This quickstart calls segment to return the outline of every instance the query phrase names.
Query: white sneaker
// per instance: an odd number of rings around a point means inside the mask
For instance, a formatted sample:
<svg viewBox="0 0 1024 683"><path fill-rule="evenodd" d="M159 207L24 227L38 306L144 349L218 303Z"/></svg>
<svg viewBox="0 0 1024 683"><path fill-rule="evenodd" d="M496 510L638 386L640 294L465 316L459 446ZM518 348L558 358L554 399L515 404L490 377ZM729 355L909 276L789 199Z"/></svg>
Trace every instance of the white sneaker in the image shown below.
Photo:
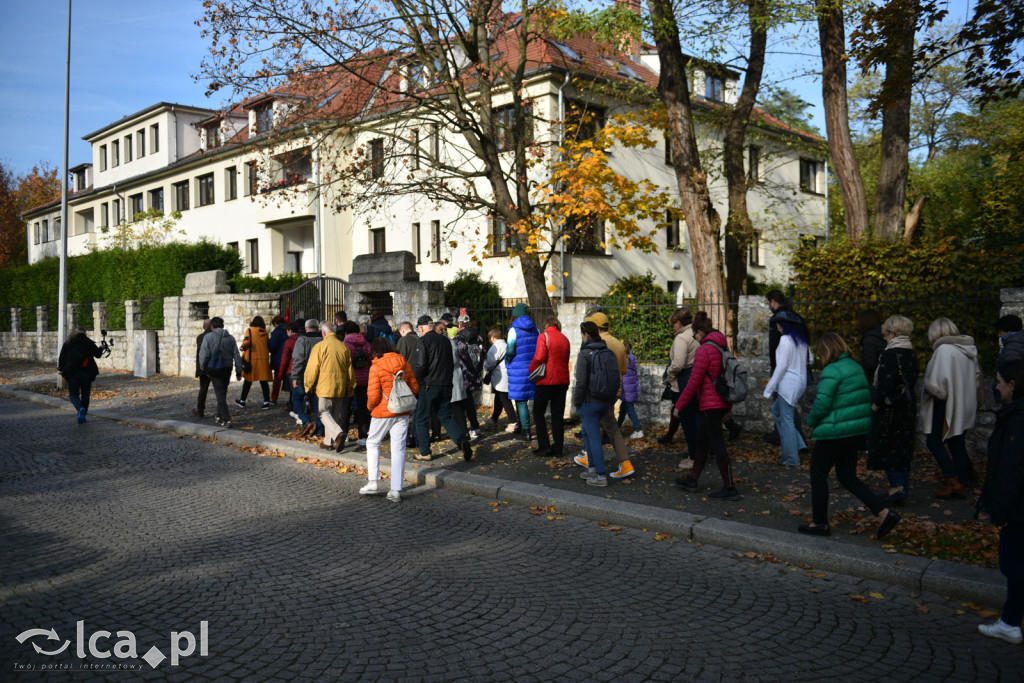
<svg viewBox="0 0 1024 683"><path fill-rule="evenodd" d="M979 632L987 636L1001 639L1014 644L1021 644L1024 640L1022 636L1022 631L1020 627L1011 626L1007 624L1000 619L991 624L982 624L978 626Z"/></svg>
<svg viewBox="0 0 1024 683"><path fill-rule="evenodd" d="M692 469L694 464L693 459L688 457L681 460L677 466L677 469L683 471Z"/></svg>
<svg viewBox="0 0 1024 683"><path fill-rule="evenodd" d="M506 433L510 433L515 432L517 427L516 423L511 423L506 427L505 431Z"/></svg>
<svg viewBox="0 0 1024 683"><path fill-rule="evenodd" d="M398 504L402 500L400 491L394 490L390 490L386 495L387 500Z"/></svg>
<svg viewBox="0 0 1024 683"><path fill-rule="evenodd" d="M631 440L644 439L644 433L640 430L635 430L628 438Z"/></svg>
<svg viewBox="0 0 1024 683"><path fill-rule="evenodd" d="M476 430L469 430L469 438L474 440L479 438L478 433Z"/></svg>
<svg viewBox="0 0 1024 683"><path fill-rule="evenodd" d="M301 418L294 411L290 411L288 415L294 419L295 419L297 425L302 425L303 423Z"/></svg>
<svg viewBox="0 0 1024 683"><path fill-rule="evenodd" d="M379 482L376 480L369 482L358 490L360 495L378 495L384 493L384 491L378 487Z"/></svg>

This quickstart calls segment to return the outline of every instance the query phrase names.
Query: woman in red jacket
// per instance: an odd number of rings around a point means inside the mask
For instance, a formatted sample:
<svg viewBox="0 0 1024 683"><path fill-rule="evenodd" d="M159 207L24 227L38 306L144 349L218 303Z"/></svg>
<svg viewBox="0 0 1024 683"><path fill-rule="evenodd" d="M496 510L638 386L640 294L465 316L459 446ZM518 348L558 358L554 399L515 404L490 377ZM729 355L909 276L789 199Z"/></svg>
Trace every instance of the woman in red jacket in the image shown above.
<svg viewBox="0 0 1024 683"><path fill-rule="evenodd" d="M386 337L377 337L370 344L374 358L368 373L367 396L367 406L371 413L371 421L366 444L367 454L368 483L359 490L360 495L374 495L386 493L379 483L380 475L379 464L380 446L386 435L390 435L391 465L391 482L387 497L391 502L400 502L404 476L406 445L410 413L397 414L390 412L388 404L393 388L395 375L401 371L404 380L414 394L418 394L418 386L411 366Z"/></svg>
<svg viewBox="0 0 1024 683"><path fill-rule="evenodd" d="M710 498L738 501L742 497L735 486L722 429L724 417L732 407L717 392L714 385L722 370L722 358L720 349L727 350L727 341L721 333L713 328L710 318L694 323L694 339L699 343L691 373L685 388L676 403L675 415L696 396L701 418L697 450L691 472L687 475L676 480L676 487L695 493L698 489L698 480L710 452L714 452L723 482L723 490L709 494Z"/></svg>
<svg viewBox="0 0 1024 683"><path fill-rule="evenodd" d="M537 427L538 448L532 452L539 457L558 456L563 455L564 427L563 421L566 397L569 384L569 365L570 345L566 336L562 333L559 319L554 315L548 315L544 322L545 330L538 338L534 355L529 367L530 374L534 372L541 364L545 364L545 376L537 381L534 402L534 421ZM549 405L551 410L552 434L549 442L545 413Z"/></svg>

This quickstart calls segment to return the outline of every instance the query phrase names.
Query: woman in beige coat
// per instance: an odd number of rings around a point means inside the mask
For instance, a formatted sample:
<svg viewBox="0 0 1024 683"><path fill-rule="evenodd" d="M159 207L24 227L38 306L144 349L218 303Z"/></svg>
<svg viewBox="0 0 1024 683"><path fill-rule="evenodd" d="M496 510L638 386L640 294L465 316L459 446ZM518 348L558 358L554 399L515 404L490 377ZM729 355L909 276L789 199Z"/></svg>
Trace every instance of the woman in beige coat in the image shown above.
<svg viewBox="0 0 1024 683"><path fill-rule="evenodd" d="M243 382L241 396L234 402L238 406L244 408L246 404L246 399L254 381L259 381L263 395L262 409L266 410L271 407L269 382L272 378L270 363L269 338L264 320L261 316L255 316L245 334L240 347L243 364Z"/></svg>
<svg viewBox="0 0 1024 683"><path fill-rule="evenodd" d="M920 419L920 426L926 437L926 444L934 456L945 477L945 487L934 494L937 498L966 497L966 486L974 483L969 480L970 464L966 449L966 432L974 426L978 405L978 391L981 374L977 349L973 338L959 333L957 326L947 318L939 318L930 325L928 332L929 341L935 350L925 370Z"/></svg>

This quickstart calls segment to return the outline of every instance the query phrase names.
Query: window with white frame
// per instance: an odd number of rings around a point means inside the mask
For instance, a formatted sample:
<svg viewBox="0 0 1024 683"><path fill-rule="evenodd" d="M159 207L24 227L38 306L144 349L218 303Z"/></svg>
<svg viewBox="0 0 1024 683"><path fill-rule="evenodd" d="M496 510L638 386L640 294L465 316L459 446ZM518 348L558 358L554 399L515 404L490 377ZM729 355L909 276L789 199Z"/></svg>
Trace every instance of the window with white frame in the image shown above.
<svg viewBox="0 0 1024 683"><path fill-rule="evenodd" d="M751 183L758 183L761 179L761 159L762 151L759 146L751 145L748 148L748 178Z"/></svg>
<svg viewBox="0 0 1024 683"><path fill-rule="evenodd" d="M817 160L806 158L799 159L800 169L800 177L799 181L801 190L809 193L820 194L821 192L818 179L820 168L820 164Z"/></svg>
<svg viewBox="0 0 1024 683"><path fill-rule="evenodd" d="M671 250L676 249L682 246L683 242L683 236L681 232L681 222L677 214L672 210L667 210L665 215L666 229L666 249Z"/></svg>
<svg viewBox="0 0 1024 683"><path fill-rule="evenodd" d="M105 202L100 204L100 213L101 227L109 227L110 223L109 218L109 204Z"/></svg>
<svg viewBox="0 0 1024 683"><path fill-rule="evenodd" d="M761 231L755 229L752 233L749 248L749 265L754 266L764 266L764 259L762 251L762 242Z"/></svg>
<svg viewBox="0 0 1024 683"><path fill-rule="evenodd" d="M410 170L419 170L420 168L421 157L420 142L420 133L418 127L417 129L413 129L410 138Z"/></svg>
<svg viewBox="0 0 1024 683"><path fill-rule="evenodd" d="M107 145L99 145L99 161L100 171L106 171L108 167Z"/></svg>
<svg viewBox="0 0 1024 683"><path fill-rule="evenodd" d="M119 166L120 162L120 146L119 141L115 140L111 142L111 166L115 167Z"/></svg>
<svg viewBox="0 0 1024 683"><path fill-rule="evenodd" d="M115 199L111 201L112 211L112 216L114 225L120 225L123 216L121 203L120 199Z"/></svg>
<svg viewBox="0 0 1024 683"><path fill-rule="evenodd" d="M440 159L440 125L437 123L430 123L430 130L429 153L431 158L435 163Z"/></svg>
<svg viewBox="0 0 1024 683"><path fill-rule="evenodd" d="M132 135L128 135L124 136L124 143L125 163L133 161L133 144Z"/></svg>
<svg viewBox="0 0 1024 683"><path fill-rule="evenodd" d="M507 151L515 148L517 141L516 121L517 119L515 105L509 105L494 110L492 114L495 128L496 142L500 151ZM523 145L529 145L533 139L533 128L532 105L523 103L522 107L523 115Z"/></svg>
<svg viewBox="0 0 1024 683"><path fill-rule="evenodd" d="M567 241L567 250L576 254L605 254L604 235L604 221L593 215L587 216L568 216L565 221L565 229L569 237Z"/></svg>
<svg viewBox="0 0 1024 683"><path fill-rule="evenodd" d="M719 102L724 102L725 98L725 80L718 76L706 75L705 80L705 98L712 101Z"/></svg>
<svg viewBox="0 0 1024 683"><path fill-rule="evenodd" d="M383 138L378 138L370 141L370 174L373 179L381 178L384 174L384 142Z"/></svg>

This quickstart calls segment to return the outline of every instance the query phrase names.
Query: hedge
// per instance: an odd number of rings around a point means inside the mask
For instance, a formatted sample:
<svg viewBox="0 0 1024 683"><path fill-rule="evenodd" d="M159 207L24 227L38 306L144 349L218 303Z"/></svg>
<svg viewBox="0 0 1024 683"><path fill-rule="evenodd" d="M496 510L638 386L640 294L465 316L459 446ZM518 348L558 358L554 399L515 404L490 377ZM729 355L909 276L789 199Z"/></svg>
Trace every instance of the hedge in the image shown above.
<svg viewBox="0 0 1024 683"><path fill-rule="evenodd" d="M231 277L241 272L241 260L235 251L207 241L195 243L176 243L160 246L95 251L68 259L68 303L107 302L111 328L123 327L123 301L136 299L147 302L167 296L180 296L187 273L218 269L223 270ZM30 265L0 270L0 307L8 310L13 307L24 308L23 321L26 329L34 328L34 306L49 306L49 327L57 329L58 317L55 313L58 303L59 258L51 257ZM144 326L162 327L162 306L144 306Z"/></svg>

